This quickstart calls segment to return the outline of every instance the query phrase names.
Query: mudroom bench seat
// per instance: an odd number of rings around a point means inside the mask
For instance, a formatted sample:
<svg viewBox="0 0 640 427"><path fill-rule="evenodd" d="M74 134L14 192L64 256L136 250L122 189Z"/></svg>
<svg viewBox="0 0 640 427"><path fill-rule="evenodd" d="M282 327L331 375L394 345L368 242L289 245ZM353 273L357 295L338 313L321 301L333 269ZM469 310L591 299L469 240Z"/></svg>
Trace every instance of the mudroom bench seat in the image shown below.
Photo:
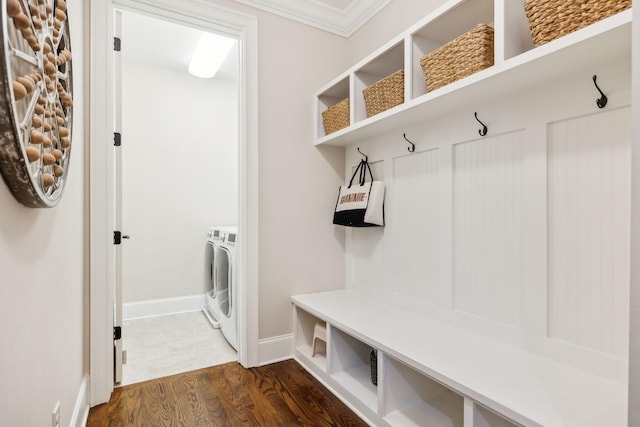
<svg viewBox="0 0 640 427"><path fill-rule="evenodd" d="M626 385L502 342L379 302L368 296L348 290L333 291L293 296L294 314L294 356L303 366L373 425L386 426L451 426L474 427L535 426L618 427L626 426L627 392ZM323 340L314 340L314 333L323 328Z"/></svg>

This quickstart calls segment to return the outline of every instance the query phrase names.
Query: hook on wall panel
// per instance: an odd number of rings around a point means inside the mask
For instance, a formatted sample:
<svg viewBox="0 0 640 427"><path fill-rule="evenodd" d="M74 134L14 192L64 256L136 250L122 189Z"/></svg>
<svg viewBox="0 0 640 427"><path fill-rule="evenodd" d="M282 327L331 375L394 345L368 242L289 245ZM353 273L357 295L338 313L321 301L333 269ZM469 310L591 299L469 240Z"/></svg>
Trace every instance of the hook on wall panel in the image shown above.
<svg viewBox="0 0 640 427"><path fill-rule="evenodd" d="M596 79L597 81L597 76L593 75L592 79L595 86L599 93L600 93L601 97L596 100L596 105L601 109L605 107L608 101L607 97L602 91L597 84Z"/></svg>
<svg viewBox="0 0 640 427"><path fill-rule="evenodd" d="M368 156L363 153L362 152L359 147L357 147L357 151L364 157L364 161L367 162L368 162Z"/></svg>
<svg viewBox="0 0 640 427"><path fill-rule="evenodd" d="M487 126L482 122L478 119L478 116L476 111L474 114L476 120L482 125L482 129L479 129L478 132L481 135L479 136L484 136L487 134L488 130Z"/></svg>
<svg viewBox="0 0 640 427"><path fill-rule="evenodd" d="M403 133L403 137L411 146L412 147L407 147L407 150L411 153L415 152L415 144L409 140L406 136L406 133Z"/></svg>

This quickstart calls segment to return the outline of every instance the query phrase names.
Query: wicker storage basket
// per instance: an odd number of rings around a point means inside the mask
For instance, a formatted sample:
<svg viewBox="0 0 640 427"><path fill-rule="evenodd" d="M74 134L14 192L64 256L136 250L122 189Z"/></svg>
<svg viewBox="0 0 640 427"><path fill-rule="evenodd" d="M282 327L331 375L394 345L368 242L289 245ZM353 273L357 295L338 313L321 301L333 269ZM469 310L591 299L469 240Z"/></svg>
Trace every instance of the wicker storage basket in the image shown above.
<svg viewBox="0 0 640 427"><path fill-rule="evenodd" d="M594 23L631 7L632 0L525 0L524 6L529 22L532 37L535 46L539 46Z"/></svg>
<svg viewBox="0 0 640 427"><path fill-rule="evenodd" d="M369 117L389 109L404 102L404 71L400 70L365 88L363 92L367 114L368 118Z"/></svg>
<svg viewBox="0 0 640 427"><path fill-rule="evenodd" d="M323 123L326 135L328 135L350 125L350 101L348 97L322 112Z"/></svg>
<svg viewBox="0 0 640 427"><path fill-rule="evenodd" d="M421 58L420 63L424 74L427 90L431 91L494 65L494 29L486 24L479 24L475 28L440 47Z"/></svg>

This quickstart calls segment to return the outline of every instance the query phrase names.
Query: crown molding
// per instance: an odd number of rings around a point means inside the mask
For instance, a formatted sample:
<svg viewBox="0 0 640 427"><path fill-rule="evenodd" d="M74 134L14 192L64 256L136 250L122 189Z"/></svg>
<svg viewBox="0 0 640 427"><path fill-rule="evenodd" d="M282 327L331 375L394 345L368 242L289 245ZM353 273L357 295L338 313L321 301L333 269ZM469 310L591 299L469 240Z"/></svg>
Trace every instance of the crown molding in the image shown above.
<svg viewBox="0 0 640 427"><path fill-rule="evenodd" d="M316 0L303 1L299 0L234 0L237 2L303 23L345 37L349 37L372 17L392 0L355 0L345 9L340 9Z"/></svg>

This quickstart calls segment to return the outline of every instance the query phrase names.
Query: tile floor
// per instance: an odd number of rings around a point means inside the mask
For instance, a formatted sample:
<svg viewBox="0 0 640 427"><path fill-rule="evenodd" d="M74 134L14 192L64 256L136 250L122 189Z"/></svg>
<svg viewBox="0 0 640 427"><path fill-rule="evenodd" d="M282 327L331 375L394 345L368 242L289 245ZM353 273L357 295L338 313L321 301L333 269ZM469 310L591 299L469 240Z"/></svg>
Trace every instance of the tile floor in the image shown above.
<svg viewBox="0 0 640 427"><path fill-rule="evenodd" d="M228 343L219 329L213 328L204 314L200 311L195 312L125 321L123 325L123 349L127 351L127 362L123 367L123 379L120 385L124 385L225 363L237 360L237 353Z"/></svg>

